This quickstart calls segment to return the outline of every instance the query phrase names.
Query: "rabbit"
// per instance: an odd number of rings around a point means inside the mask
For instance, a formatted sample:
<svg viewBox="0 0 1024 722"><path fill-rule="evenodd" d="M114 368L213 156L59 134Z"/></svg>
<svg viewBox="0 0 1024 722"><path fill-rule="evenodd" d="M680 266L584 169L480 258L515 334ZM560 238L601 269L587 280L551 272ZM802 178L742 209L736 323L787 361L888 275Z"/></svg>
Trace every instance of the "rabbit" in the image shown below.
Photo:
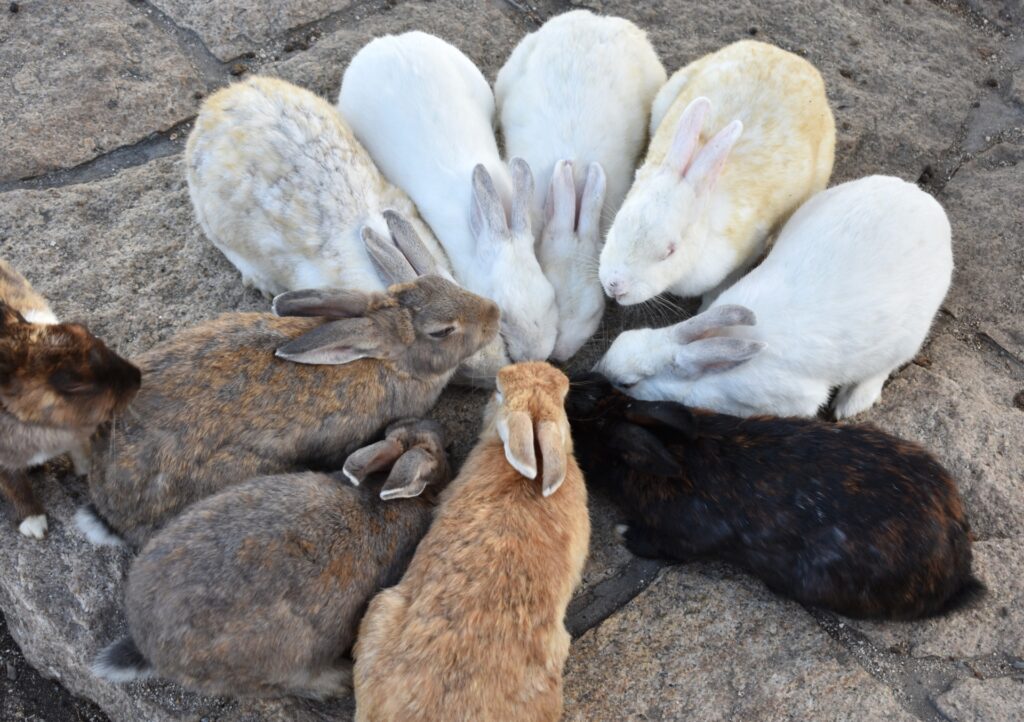
<svg viewBox="0 0 1024 722"><path fill-rule="evenodd" d="M11 503L20 534L37 540L44 538L49 526L43 506L35 497L25 470L68 452L77 475L89 473L89 439L99 427L124 410L140 387L140 370L114 352L79 323L60 323L44 298L35 291L26 278L0 258L0 493Z"/></svg>
<svg viewBox="0 0 1024 722"><path fill-rule="evenodd" d="M131 566L124 600L130 635L102 650L92 665L96 675L121 683L150 676L165 677L199 693L237 697L294 695L321 699L350 692L352 663L346 658L368 600L381 588L397 583L419 541L429 527L436 498L450 478L441 429L435 422L407 420L391 425L383 440L351 454L342 472L327 474L315 472L260 477L236 484L194 504L152 538ZM368 473L392 467L386 481L352 486L346 479L364 482Z"/></svg>
<svg viewBox="0 0 1024 722"><path fill-rule="evenodd" d="M185 507L247 477L334 468L353 450L394 419L421 415L433 406L458 365L497 334L500 313L495 304L432 274L392 286L384 294L317 290L289 292L274 299L274 313L230 313L184 331L138 358L147 382L133 404L133 418L125 418L93 446L101 461L90 478L90 494L98 515L136 549Z"/></svg>
<svg viewBox="0 0 1024 722"><path fill-rule="evenodd" d="M540 264L555 290L558 310L558 331L553 358L562 362L572 356L597 329L604 309L604 295L596 274L605 217L613 218L631 184L638 159L646 143L652 101L666 79L666 72L644 32L628 20L578 10L556 16L521 40L497 75L494 92L507 156L526 159L538 181L532 206L534 230L545 229L538 252ZM570 161L574 217L565 231L563 222L550 216L550 201L545 202L545 191L560 182L561 161ZM579 239L573 239L577 193L582 197L581 208L596 201L593 224L584 234L581 210ZM608 186L602 214L602 201L594 186L599 172L603 191ZM553 222L563 227L563 231L549 235L546 227Z"/></svg>
<svg viewBox="0 0 1024 722"><path fill-rule="evenodd" d="M365 292L382 291L396 279L381 277L363 244L367 233L402 233L403 249L413 248L421 260L419 274L434 273L453 281L448 258L406 194L386 181L335 107L317 95L279 79L257 76L220 90L204 102L185 149L189 190L196 216L206 235L242 273L244 282L270 295L306 288L342 288ZM483 351L467 360L456 377L457 382L493 387L493 376L510 361L498 336Z"/></svg>
<svg viewBox="0 0 1024 722"><path fill-rule="evenodd" d="M537 262L529 211L534 191L532 175L526 162L514 158L507 168L500 158L494 132L494 97L479 69L455 47L438 38L418 31L375 38L355 55L344 73L337 104L353 131L387 178L408 193L448 254L456 280L470 290L497 302L502 312L502 335L511 360L544 359L550 355L556 341L558 316L554 290Z"/></svg>
<svg viewBox="0 0 1024 722"><path fill-rule="evenodd" d="M832 407L837 419L849 418L871 407L879 398L887 376L917 355L950 284L953 266L950 225L941 204L916 186L893 177L873 176L838 185L813 197L790 218L764 262L723 293L707 311L669 328L630 330L618 336L596 368L635 397L648 400L670 400L740 416L766 413L784 416L814 416L828 401L832 386L840 386Z"/></svg>
<svg viewBox="0 0 1024 722"><path fill-rule="evenodd" d="M946 612L976 598L983 588L971 572L971 534L956 484L948 472L924 449L867 425L837 425L819 420L763 416L742 418L667 402L638 401L620 392L597 373L575 379L566 406L580 460L591 488L607 491L629 520L617 529L628 549L637 555L687 561L714 556L745 567L776 592L808 605L823 607L851 617L916 618Z"/></svg>
<svg viewBox="0 0 1024 722"><path fill-rule="evenodd" d="M590 530L585 483L572 454L572 444L563 406L569 380L560 371L541 361L509 365L498 374L497 389L488 406L480 439L457 476L443 494L433 522L400 582L374 596L362 621L353 651L356 720L558 720L562 711L562 670L571 641L562 621L573 590L579 584L588 549Z"/></svg>
<svg viewBox="0 0 1024 722"><path fill-rule="evenodd" d="M609 229L600 259L599 278L607 295L622 305L639 304L665 291L684 297L704 295L705 306L748 269L764 250L767 238L809 197L827 186L834 160L835 126L820 73L808 61L766 43L740 40L677 71L657 94L652 110L651 141L646 158Z"/></svg>

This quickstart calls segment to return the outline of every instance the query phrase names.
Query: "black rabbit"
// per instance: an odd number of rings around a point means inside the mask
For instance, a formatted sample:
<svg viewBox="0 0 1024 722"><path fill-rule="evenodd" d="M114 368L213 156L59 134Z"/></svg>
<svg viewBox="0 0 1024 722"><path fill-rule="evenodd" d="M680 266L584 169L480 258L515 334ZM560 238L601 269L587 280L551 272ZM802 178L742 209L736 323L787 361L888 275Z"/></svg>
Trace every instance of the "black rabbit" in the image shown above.
<svg viewBox="0 0 1024 722"><path fill-rule="evenodd" d="M737 417L683 406L672 402L644 402L620 393L599 373L576 378L566 402L578 458L590 485L608 492L627 515L628 523L618 528L628 549L639 556L689 560L714 556L744 566L775 591L805 604L828 608L852 617L916 618L950 610L984 589L971 573L971 536L958 490L949 473L921 446L895 438L869 425L837 425L805 418Z"/></svg>

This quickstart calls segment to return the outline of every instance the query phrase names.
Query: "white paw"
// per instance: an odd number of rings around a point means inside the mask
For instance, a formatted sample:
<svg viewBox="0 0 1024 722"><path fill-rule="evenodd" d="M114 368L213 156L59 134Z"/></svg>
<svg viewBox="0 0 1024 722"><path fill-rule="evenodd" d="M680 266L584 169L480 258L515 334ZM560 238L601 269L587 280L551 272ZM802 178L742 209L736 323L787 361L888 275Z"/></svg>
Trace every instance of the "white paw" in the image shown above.
<svg viewBox="0 0 1024 722"><path fill-rule="evenodd" d="M614 530L616 537L620 543L625 541L625 537L629 529L629 525L624 523L615 525Z"/></svg>
<svg viewBox="0 0 1024 722"><path fill-rule="evenodd" d="M20 523L18 530L24 536L36 539L42 539L45 537L48 527L47 519L45 515L41 514L27 517Z"/></svg>
<svg viewBox="0 0 1024 722"><path fill-rule="evenodd" d="M81 507L76 511L74 519L76 526L89 542L96 546L106 546L119 547L124 546L124 540L112 533L104 522L96 517L89 507Z"/></svg>

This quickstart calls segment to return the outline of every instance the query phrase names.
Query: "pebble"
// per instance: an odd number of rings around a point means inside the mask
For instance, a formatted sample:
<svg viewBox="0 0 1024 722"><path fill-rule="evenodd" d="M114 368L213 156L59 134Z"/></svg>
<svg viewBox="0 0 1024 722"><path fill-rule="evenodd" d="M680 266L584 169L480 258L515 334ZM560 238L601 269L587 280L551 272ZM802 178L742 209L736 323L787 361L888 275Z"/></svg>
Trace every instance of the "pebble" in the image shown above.
<svg viewBox="0 0 1024 722"><path fill-rule="evenodd" d="M8 680L13 682L17 680L17 671L15 666L12 662L8 661L6 664L6 675Z"/></svg>

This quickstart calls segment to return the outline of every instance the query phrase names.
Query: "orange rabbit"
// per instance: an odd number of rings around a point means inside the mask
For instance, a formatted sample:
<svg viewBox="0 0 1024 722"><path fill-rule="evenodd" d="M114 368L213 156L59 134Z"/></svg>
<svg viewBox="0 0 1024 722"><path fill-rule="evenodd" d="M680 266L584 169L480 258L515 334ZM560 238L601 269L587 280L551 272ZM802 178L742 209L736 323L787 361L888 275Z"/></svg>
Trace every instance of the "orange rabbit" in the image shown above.
<svg viewBox="0 0 1024 722"><path fill-rule="evenodd" d="M562 714L562 671L571 643L563 622L567 604L581 577L589 543L590 528L583 477L572 454L572 441L563 405L570 384L564 374L544 362L530 362L504 367L497 376L497 391L487 409L481 437L458 476L444 493L433 525L421 543L401 582L374 597L362 622L354 651L357 720L557 720Z"/></svg>

